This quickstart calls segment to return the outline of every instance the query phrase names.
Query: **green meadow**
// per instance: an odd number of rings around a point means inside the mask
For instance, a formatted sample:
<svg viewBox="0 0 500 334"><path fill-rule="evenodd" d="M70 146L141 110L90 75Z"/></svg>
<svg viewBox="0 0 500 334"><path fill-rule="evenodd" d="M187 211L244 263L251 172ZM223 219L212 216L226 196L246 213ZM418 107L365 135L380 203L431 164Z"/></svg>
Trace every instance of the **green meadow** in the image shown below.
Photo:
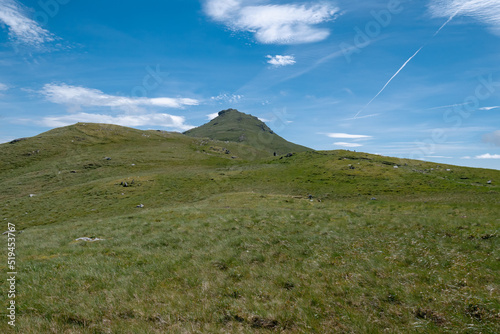
<svg viewBox="0 0 500 334"><path fill-rule="evenodd" d="M4 232L12 222L21 233L16 234L16 328L8 326L7 236L2 234L1 333L402 333L500 333L500 255L499 250L500 204L500 171L469 168L344 151L285 151L273 156L271 146L262 147L250 141L217 140L159 131L143 131L109 125L80 123L16 142L0 145L0 215ZM75 240L82 237L103 239L92 242ZM279 141L282 150L294 148L286 143Z"/></svg>

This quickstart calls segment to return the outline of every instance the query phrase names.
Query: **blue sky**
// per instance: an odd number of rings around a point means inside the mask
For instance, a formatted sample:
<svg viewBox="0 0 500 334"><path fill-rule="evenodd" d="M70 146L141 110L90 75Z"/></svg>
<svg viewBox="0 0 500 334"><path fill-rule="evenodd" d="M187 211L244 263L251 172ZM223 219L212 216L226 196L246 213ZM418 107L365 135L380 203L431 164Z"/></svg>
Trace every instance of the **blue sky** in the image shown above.
<svg viewBox="0 0 500 334"><path fill-rule="evenodd" d="M0 0L0 143L78 122L112 123L144 129L163 129L180 132L205 123L218 111L232 107L259 117L285 139L319 150L347 149L392 156L468 166L500 169L500 0L346 0L324 1L264 0L182 0L154 1Z"/></svg>

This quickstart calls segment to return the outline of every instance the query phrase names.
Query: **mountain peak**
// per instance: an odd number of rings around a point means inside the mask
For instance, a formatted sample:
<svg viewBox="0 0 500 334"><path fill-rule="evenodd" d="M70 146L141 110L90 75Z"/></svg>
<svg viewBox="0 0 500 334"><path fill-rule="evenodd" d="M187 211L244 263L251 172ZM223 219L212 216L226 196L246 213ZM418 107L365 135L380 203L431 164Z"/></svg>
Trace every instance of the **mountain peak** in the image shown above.
<svg viewBox="0 0 500 334"><path fill-rule="evenodd" d="M271 153L283 154L293 152L309 151L311 149L287 141L273 132L267 125L256 117L231 108L219 112L217 117L213 119L208 123L185 132L186 135L194 137L203 137L223 141L240 142L259 149L263 149Z"/></svg>
<svg viewBox="0 0 500 334"><path fill-rule="evenodd" d="M240 112L236 109L234 109L230 108L230 109L220 111L219 113L218 111L218 116L222 116L226 114L235 113L239 113L244 114Z"/></svg>

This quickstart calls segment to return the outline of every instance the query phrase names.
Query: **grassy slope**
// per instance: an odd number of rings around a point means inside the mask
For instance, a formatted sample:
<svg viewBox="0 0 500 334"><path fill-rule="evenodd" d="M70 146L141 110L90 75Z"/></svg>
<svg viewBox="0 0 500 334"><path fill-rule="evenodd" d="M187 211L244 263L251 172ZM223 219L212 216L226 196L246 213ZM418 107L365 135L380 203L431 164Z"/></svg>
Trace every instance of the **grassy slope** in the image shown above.
<svg viewBox="0 0 500 334"><path fill-rule="evenodd" d="M218 117L212 120L208 123L199 127L185 132L186 135L194 137L203 137L215 139L222 141L227 141L243 143L267 151L271 154L275 152L280 155L292 152L298 152L311 151L311 149L287 141L273 132L267 125L254 116L242 113L234 109L229 109L220 112Z"/></svg>
<svg viewBox="0 0 500 334"><path fill-rule="evenodd" d="M18 325L21 333L252 333L272 330L290 333L360 333L499 332L499 270L498 235L500 198L495 180L500 180L500 172L394 159L345 151L300 153L288 158L268 157L267 153L235 144L192 138L177 134L136 130L106 125L80 124L13 144L0 145L1 220L12 222L25 231L19 237ZM107 239L93 244L73 241L83 236ZM134 186L124 187L119 183L134 180ZM6 323L0 322L0 332L7 332ZM315 196L312 202L307 199L308 194Z"/></svg>

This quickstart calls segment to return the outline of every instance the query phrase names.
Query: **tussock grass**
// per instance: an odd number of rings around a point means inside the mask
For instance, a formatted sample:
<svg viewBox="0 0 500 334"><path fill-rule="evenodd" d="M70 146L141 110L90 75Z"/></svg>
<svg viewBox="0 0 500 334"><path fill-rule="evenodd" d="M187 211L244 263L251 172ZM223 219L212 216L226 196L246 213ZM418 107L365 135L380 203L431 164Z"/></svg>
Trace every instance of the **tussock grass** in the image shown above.
<svg viewBox="0 0 500 334"><path fill-rule="evenodd" d="M369 203L347 201L326 206L298 199L288 207L263 207L267 202L281 202L283 197L262 199L252 194L233 194L225 198L220 197L191 206L143 211L132 215L102 220L34 227L21 235L19 248L23 274L19 285L21 305L19 312L21 333L76 331L80 333L110 332L143 333L201 333L278 331L291 333L310 332L390 332L397 333L462 332L473 331L493 333L499 330L498 241L493 238L483 239L483 235L494 232L499 220L486 214L479 221L474 219L451 220L442 216L440 208L428 209L425 219L418 215L418 205L408 203L406 210L415 213L402 218L388 210L378 211ZM234 197L262 208L228 207ZM74 242L76 238L89 235L105 239L94 243Z"/></svg>

